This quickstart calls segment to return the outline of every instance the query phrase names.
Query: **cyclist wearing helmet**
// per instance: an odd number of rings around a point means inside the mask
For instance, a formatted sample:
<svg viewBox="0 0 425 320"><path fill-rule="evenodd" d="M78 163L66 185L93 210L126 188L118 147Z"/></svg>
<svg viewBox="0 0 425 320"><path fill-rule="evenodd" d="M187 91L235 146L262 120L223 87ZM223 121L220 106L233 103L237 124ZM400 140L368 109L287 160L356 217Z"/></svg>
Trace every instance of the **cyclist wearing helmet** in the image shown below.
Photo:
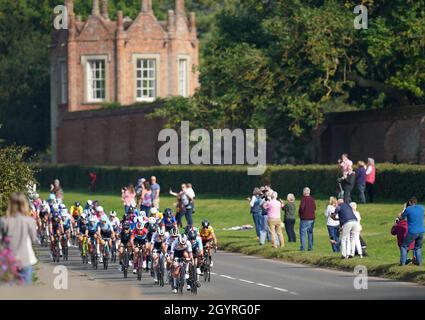
<svg viewBox="0 0 425 320"><path fill-rule="evenodd" d="M70 207L70 211L71 215L75 222L76 221L77 221L83 212L83 208L80 203L80 202L77 201Z"/></svg>
<svg viewBox="0 0 425 320"><path fill-rule="evenodd" d="M60 255L62 256L62 247L61 243L62 239L62 235L64 234L64 231L62 219L60 213L56 212L54 212L51 217L51 219L49 225L49 230L51 238L51 249L53 253L53 251L56 244L56 241L60 241L59 242Z"/></svg>
<svg viewBox="0 0 425 320"><path fill-rule="evenodd" d="M89 242L88 240L89 248L90 253L92 250L92 246L96 244L96 252L99 256L100 255L100 251L99 242L98 240L100 231L99 221L95 215L91 215L89 219L88 230Z"/></svg>
<svg viewBox="0 0 425 320"><path fill-rule="evenodd" d="M83 210L87 215L88 210L92 209L93 207L93 201L91 200L87 200L86 204Z"/></svg>
<svg viewBox="0 0 425 320"><path fill-rule="evenodd" d="M48 226L49 221L50 217L50 208L49 204L45 201L43 201L40 207L40 209L38 215L38 221L39 223L38 230L40 233L43 229L43 225L46 226Z"/></svg>
<svg viewBox="0 0 425 320"><path fill-rule="evenodd" d="M73 228L72 221L70 214L69 214L67 209L62 207L65 205L61 205L62 209L61 210L61 215L63 224L64 234L63 241L67 241L68 248L70 245L69 240L71 237L71 233L73 232Z"/></svg>
<svg viewBox="0 0 425 320"><path fill-rule="evenodd" d="M163 218L161 222L161 226L165 228L165 231L170 232L171 229L173 228L177 228L177 223L175 217L174 217L171 209L170 208L166 208L164 212Z"/></svg>
<svg viewBox="0 0 425 320"><path fill-rule="evenodd" d="M180 234L177 239L173 243L171 249L171 257L173 261L175 258L184 259L187 263L187 260L193 260L192 250L192 246L186 235ZM173 293L177 293L176 280L179 275L180 271L180 264L176 261L174 261L171 271L171 275L173 279L172 287L173 289ZM189 265L190 264L186 263L186 281L189 277ZM191 288L189 284L187 284L187 290L190 290Z"/></svg>
<svg viewBox="0 0 425 320"><path fill-rule="evenodd" d="M108 240L109 248L113 247L112 246L112 241L115 237L114 231L112 226L107 216L105 214L101 217L101 221L99 225L99 231L98 235L100 240L100 247L101 252L103 252L103 248L106 240L107 242ZM103 258L101 254L99 261L101 263L103 262Z"/></svg>
<svg viewBox="0 0 425 320"><path fill-rule="evenodd" d="M139 221L136 225L135 229L132 232L131 241L134 252L134 256L133 254L134 260L134 265L136 268L136 263L140 249L141 251L143 263L142 268L146 270L146 250L145 246L147 239L148 230L144 223ZM136 274L137 270L134 268L132 273Z"/></svg>
<svg viewBox="0 0 425 320"><path fill-rule="evenodd" d="M77 225L77 235L79 238L80 244L82 243L83 239L84 236L88 237L88 221L86 215L83 213L80 217L79 221Z"/></svg>
<svg viewBox="0 0 425 320"><path fill-rule="evenodd" d="M218 246L218 244L216 236L213 228L210 224L208 220L204 220L203 222L202 220L202 228L200 231L200 236L202 240L202 243L204 247L206 252L208 252L211 257L212 253L210 249L213 241L216 249ZM211 266L213 266L213 262L211 260Z"/></svg>
<svg viewBox="0 0 425 320"><path fill-rule="evenodd" d="M158 281L156 274L157 266L158 268L159 258L166 253L165 234L164 229L160 228L158 228L156 232L153 235L150 243L151 247L150 251L152 258L153 262L153 266L155 283L159 282ZM154 250L156 250L156 253L153 253Z"/></svg>
<svg viewBox="0 0 425 320"><path fill-rule="evenodd" d="M190 242L192 246L192 251L194 259L194 264L196 265L197 269L197 274L201 276L201 271L200 266L202 261L203 255L203 247L202 240L198 233L195 229L191 229L188 233L187 237Z"/></svg>
<svg viewBox="0 0 425 320"><path fill-rule="evenodd" d="M120 234L119 235L118 246L119 244L119 262L120 266L119 270L122 271L121 269L122 263L122 258L124 253L124 249L126 246L129 250L129 252L132 252L132 243L131 241L132 233L130 229L130 224L128 221L124 221L122 224L121 228L122 230ZM129 265L131 266L132 265L131 261L129 261Z"/></svg>
<svg viewBox="0 0 425 320"><path fill-rule="evenodd" d="M119 218L117 217L117 213L115 211L111 211L109 216L109 220L112 226L116 236L119 232L120 222Z"/></svg>

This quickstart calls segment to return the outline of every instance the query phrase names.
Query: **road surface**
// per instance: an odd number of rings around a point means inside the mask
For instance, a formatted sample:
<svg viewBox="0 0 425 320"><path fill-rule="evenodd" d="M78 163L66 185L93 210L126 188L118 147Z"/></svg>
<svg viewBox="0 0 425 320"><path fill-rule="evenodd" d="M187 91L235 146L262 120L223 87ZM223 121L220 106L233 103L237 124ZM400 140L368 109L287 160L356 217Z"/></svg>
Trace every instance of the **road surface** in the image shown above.
<svg viewBox="0 0 425 320"><path fill-rule="evenodd" d="M167 299L254 300L269 299L278 300L321 299L425 299L425 287L416 284L395 281L372 277L368 277L368 288L364 290L356 290L354 286L355 275L351 273L330 270L237 254L218 251L214 257L214 266L210 283L205 283L201 279L202 286L199 290L197 297L185 292L183 296L172 294L169 284L162 288L154 284L153 279L147 274L143 274L142 281L137 281L136 276L129 274L129 279L124 279L116 264L111 264L108 270L99 269L94 271L90 265L82 265L77 249L71 247L69 261L59 263L67 267L69 276L68 285L68 290L55 290L53 284L56 275L53 268L58 266L49 260L49 250L45 248L38 248L37 252L40 262L37 273L40 279L39 284L30 288L12 288L0 287L0 299L154 299Z"/></svg>

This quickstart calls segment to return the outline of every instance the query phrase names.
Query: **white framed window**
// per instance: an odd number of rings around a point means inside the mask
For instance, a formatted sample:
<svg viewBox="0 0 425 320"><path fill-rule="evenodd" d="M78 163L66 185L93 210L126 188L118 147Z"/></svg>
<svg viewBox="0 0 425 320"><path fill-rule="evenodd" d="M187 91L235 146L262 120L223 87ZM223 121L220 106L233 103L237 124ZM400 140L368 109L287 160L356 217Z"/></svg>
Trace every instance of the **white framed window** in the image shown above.
<svg viewBox="0 0 425 320"><path fill-rule="evenodd" d="M86 84L87 102L102 102L106 100L106 59L87 59L86 68Z"/></svg>
<svg viewBox="0 0 425 320"><path fill-rule="evenodd" d="M186 58L179 58L178 61L178 91L180 96L187 97L188 95L188 59Z"/></svg>
<svg viewBox="0 0 425 320"><path fill-rule="evenodd" d="M68 88L67 69L67 64L65 60L61 60L59 63L59 67L60 85L60 103L65 105L68 101Z"/></svg>
<svg viewBox="0 0 425 320"><path fill-rule="evenodd" d="M154 101L157 97L157 59L151 58L138 58L136 61L136 101Z"/></svg>

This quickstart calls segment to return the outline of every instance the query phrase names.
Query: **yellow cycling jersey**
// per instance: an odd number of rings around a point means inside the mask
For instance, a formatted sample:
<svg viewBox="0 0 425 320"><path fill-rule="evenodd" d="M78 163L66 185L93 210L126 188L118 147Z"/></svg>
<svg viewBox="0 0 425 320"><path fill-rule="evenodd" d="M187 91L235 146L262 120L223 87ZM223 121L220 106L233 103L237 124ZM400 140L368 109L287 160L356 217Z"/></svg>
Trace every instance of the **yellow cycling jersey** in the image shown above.
<svg viewBox="0 0 425 320"><path fill-rule="evenodd" d="M202 228L199 233L200 233L201 238L206 239L210 238L213 233L214 235L214 230L212 226L207 227L209 228Z"/></svg>
<svg viewBox="0 0 425 320"><path fill-rule="evenodd" d="M74 217L82 216L80 215L83 213L83 209L80 205L80 207L77 207L73 205L74 206L71 206L70 210L70 214Z"/></svg>

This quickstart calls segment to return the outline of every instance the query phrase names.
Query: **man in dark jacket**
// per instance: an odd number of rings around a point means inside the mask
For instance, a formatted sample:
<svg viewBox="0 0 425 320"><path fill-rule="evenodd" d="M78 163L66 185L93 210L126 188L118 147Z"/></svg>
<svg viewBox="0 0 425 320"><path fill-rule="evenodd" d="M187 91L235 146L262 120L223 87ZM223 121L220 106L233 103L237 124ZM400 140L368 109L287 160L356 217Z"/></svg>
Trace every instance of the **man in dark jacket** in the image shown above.
<svg viewBox="0 0 425 320"><path fill-rule="evenodd" d="M360 202L362 203L366 203L365 193L366 183L366 171L365 164L363 161L359 161L358 164L359 166L355 174L356 180L356 184L359 192Z"/></svg>
<svg viewBox="0 0 425 320"><path fill-rule="evenodd" d="M351 203L351 193L355 185L355 173L352 168L351 166L348 170L347 175L343 177L342 182L342 186L344 193L344 202L348 204Z"/></svg>
<svg viewBox="0 0 425 320"><path fill-rule="evenodd" d="M306 245L306 232L308 236L308 249L310 252L313 248L313 232L314 228L315 214L316 206L314 198L310 196L310 190L307 186L303 191L303 197L302 197L299 209L300 223L300 237L301 245L300 250L304 252Z"/></svg>

